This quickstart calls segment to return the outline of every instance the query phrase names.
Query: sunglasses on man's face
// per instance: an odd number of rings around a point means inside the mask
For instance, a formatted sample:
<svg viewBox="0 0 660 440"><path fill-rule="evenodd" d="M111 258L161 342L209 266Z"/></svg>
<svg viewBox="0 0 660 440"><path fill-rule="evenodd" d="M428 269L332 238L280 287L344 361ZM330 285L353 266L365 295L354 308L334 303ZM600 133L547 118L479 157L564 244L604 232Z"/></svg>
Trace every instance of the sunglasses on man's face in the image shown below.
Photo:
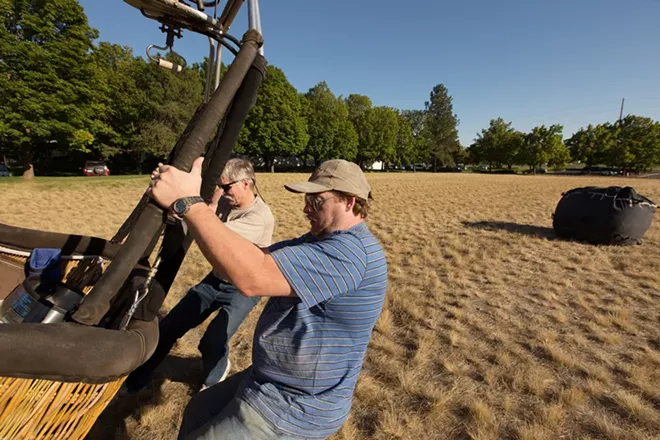
<svg viewBox="0 0 660 440"><path fill-rule="evenodd" d="M232 182L225 184L223 184L217 185L226 193L231 189L232 185L233 185L239 182L240 181L232 181Z"/></svg>
<svg viewBox="0 0 660 440"><path fill-rule="evenodd" d="M310 208L314 213L320 210L323 204L327 201L331 199L337 198L337 196L332 196L324 198L308 194L305 197L305 204L310 207Z"/></svg>

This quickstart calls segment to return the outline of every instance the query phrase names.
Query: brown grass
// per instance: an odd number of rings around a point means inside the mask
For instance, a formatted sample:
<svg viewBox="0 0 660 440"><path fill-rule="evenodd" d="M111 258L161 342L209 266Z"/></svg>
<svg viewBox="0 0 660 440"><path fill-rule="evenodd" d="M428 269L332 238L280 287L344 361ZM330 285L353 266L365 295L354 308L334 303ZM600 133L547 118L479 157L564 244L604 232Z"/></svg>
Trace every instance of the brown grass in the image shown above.
<svg viewBox="0 0 660 440"><path fill-rule="evenodd" d="M660 181L534 176L431 175L417 174L369 174L376 202L368 223L385 247L390 265L390 286L384 311L377 324L358 385L350 418L333 440L380 439L660 439L660 226L657 217L642 246L622 248L593 246L556 240L551 229L551 215L563 191L582 185L630 185L651 199L660 202ZM89 179L0 185L0 221L21 226L110 237L132 209L146 185L146 179ZM134 397L116 402L98 422L90 438L175 439L184 406L200 382L201 367L196 345L204 329L198 328L181 340L156 376L154 387ZM300 197L283 191L282 183L307 177L300 175L259 175L260 186L276 217L275 239L290 238L306 231ZM210 269L195 246L188 255L165 306L165 312ZM231 359L237 371L250 364L251 335L262 304L252 313L231 343Z"/></svg>

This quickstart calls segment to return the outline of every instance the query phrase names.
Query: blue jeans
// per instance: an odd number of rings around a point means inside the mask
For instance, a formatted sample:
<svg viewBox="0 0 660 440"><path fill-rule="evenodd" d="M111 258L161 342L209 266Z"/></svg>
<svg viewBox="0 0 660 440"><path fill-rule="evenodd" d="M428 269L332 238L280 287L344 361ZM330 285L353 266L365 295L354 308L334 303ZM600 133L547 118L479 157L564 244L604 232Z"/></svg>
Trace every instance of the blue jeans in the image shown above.
<svg viewBox="0 0 660 440"><path fill-rule="evenodd" d="M129 390L136 391L149 384L152 373L164 359L177 341L191 329L201 324L215 311L220 310L208 327L198 346L202 356L205 377L204 384L210 386L218 382L226 370L229 350L228 342L253 307L259 302L260 298L249 298L242 295L235 286L221 280L209 273L199 284L190 289L184 297L159 323L159 342L155 351L148 361L130 374L126 382Z"/></svg>
<svg viewBox="0 0 660 440"><path fill-rule="evenodd" d="M293 437L277 433L271 424L244 401L236 396L241 390L250 375L250 368L234 375L218 385L209 388L194 396L185 409L182 423L177 440L290 440L299 439L299 437Z"/></svg>

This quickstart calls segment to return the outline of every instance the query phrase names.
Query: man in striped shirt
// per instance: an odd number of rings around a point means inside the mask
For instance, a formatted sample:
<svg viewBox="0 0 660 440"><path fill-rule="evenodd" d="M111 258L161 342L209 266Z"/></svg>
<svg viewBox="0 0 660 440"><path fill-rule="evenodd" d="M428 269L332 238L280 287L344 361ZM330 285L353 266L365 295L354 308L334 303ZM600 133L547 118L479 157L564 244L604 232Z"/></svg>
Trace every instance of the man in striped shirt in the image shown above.
<svg viewBox="0 0 660 440"><path fill-rule="evenodd" d="M253 344L253 366L195 396L186 409L179 435L179 439L324 439L338 431L348 416L357 380L372 331L383 305L387 284L387 266L383 249L366 225L371 189L358 165L342 160L331 160L323 163L307 181L285 186L288 190L305 194L304 212L310 222L310 232L300 238L275 244L267 249L260 249L233 233L220 223L204 203L194 203L183 215L201 250L214 267L246 296L266 296L270 298L257 324ZM190 174L164 165L152 188L152 195L163 207L170 207L177 199L199 195L201 160L197 160Z"/></svg>

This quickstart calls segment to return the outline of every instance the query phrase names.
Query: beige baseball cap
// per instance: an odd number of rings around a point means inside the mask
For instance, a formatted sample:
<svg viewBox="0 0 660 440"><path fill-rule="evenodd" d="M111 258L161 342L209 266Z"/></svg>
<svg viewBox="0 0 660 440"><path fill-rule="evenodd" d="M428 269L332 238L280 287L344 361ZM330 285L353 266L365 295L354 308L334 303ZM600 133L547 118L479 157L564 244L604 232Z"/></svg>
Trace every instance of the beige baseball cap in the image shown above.
<svg viewBox="0 0 660 440"><path fill-rule="evenodd" d="M363 172L357 164L341 159L326 160L313 172L308 181L285 185L286 189L292 192L299 193L314 194L334 190L350 194L365 200L370 199L371 188Z"/></svg>

